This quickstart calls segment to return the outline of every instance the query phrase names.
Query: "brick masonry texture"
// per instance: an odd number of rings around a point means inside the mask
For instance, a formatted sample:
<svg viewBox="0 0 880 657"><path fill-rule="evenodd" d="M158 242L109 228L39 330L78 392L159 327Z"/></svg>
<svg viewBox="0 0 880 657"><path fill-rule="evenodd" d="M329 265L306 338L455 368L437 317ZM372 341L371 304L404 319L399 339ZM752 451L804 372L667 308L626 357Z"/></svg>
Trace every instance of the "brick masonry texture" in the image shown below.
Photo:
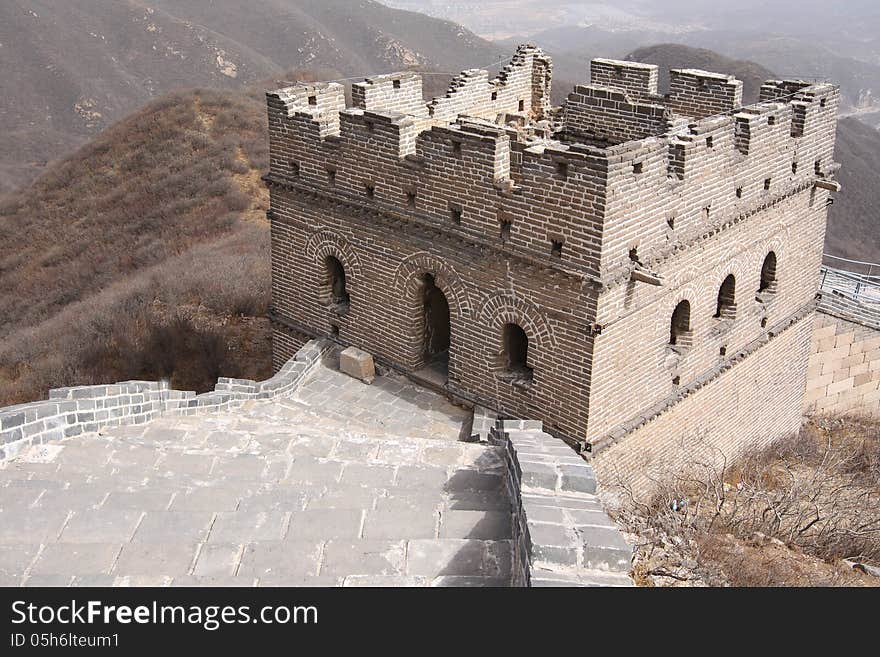
<svg viewBox="0 0 880 657"><path fill-rule="evenodd" d="M654 482L663 480L680 468L695 462L718 463L722 457L729 462L753 450L766 446L776 439L797 432L802 424L801 406L805 388L806 370L814 313L810 312L736 364L682 397L665 412L646 413L638 427L624 434L606 448L597 452L592 461L600 483L607 489L625 486L638 496L649 496Z"/></svg>
<svg viewBox="0 0 880 657"><path fill-rule="evenodd" d="M819 312L813 334L807 373L806 393L804 399L804 411L809 412L864 415L880 417L880 329L863 323L857 323ZM848 316L854 316L858 313L852 310Z"/></svg>
<svg viewBox="0 0 880 657"><path fill-rule="evenodd" d="M632 550L614 523L604 511L596 495L596 479L591 466L569 447L543 431L541 422L502 419L490 431L489 442L504 447L507 464L507 488L512 507L513 547L512 584L522 586L631 586L632 582L628 575L631 566Z"/></svg>
<svg viewBox="0 0 880 657"><path fill-rule="evenodd" d="M305 345L269 379L261 382L221 377L212 392L200 394L170 389L166 382L127 381L114 384L51 389L49 399L0 409L0 461L10 459L29 447L110 427L145 423L161 415L188 415L196 413L226 411L248 400L267 400L288 394L300 384L330 346L326 341L314 340Z"/></svg>
<svg viewBox="0 0 880 657"><path fill-rule="evenodd" d="M273 297L276 363L283 362L306 338L323 337L370 352L378 362L412 374L432 364L429 346L439 327L428 313L427 294L436 287L448 306L448 394L505 416L541 420L546 431L594 452L598 474L603 463L639 461L639 453L675 455L680 426L700 425L702 438L731 456L798 428L827 211L836 166L833 155L839 93L836 85L789 80L765 82L756 105L741 107L742 83L727 75L697 70L673 71L670 94L658 96L656 66L604 59L592 62L592 84L577 86L562 109L549 106L552 62L537 47L521 46L496 80L477 70L462 71L442 98L419 104L420 80L412 72L374 78L354 86L354 107L346 107L340 84L306 84L268 93ZM756 375L765 387L746 383Z"/></svg>

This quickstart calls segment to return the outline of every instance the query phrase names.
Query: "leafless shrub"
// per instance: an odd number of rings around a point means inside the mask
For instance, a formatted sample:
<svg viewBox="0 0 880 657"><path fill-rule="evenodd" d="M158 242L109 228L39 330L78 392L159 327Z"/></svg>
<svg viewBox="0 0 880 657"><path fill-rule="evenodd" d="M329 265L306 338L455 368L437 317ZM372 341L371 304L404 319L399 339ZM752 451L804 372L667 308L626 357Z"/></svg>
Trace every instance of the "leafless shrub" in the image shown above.
<svg viewBox="0 0 880 657"><path fill-rule="evenodd" d="M625 500L615 512L619 520L642 540L640 549L647 556L657 550L674 554L676 562L689 561L702 580L714 584L731 580L731 564L718 563L737 554L740 583L782 583L778 572L767 580L746 577L743 562L754 558L741 541L769 541L829 562L846 559L879 564L880 556L880 422L852 419L819 418L807 425L798 435L785 439L731 466L718 452L655 478L655 495L647 502L640 501L625 484L616 486L616 493ZM752 573L768 571L765 563ZM736 550L731 547L733 538L740 541Z"/></svg>
<svg viewBox="0 0 880 657"><path fill-rule="evenodd" d="M271 372L267 322L263 318L269 303L269 225L255 212L266 203L264 189L253 183L268 163L263 100L256 94L204 91L189 91L168 95L105 131L95 140L55 166L25 191L4 197L0 203L0 288L11 292L0 297L0 405L43 399L51 387L116 381L121 379L170 377L173 385L201 391L212 388L218 374L265 379Z"/></svg>
<svg viewBox="0 0 880 657"><path fill-rule="evenodd" d="M43 399L51 387L111 382L133 378L170 378L174 386L201 391L212 389L218 375L265 379L272 373L267 321L249 319L265 315L269 297L268 232L263 224L251 224L238 228L232 235L191 249L159 265L141 270L86 300L73 302L44 322L14 332L0 343L0 405Z"/></svg>

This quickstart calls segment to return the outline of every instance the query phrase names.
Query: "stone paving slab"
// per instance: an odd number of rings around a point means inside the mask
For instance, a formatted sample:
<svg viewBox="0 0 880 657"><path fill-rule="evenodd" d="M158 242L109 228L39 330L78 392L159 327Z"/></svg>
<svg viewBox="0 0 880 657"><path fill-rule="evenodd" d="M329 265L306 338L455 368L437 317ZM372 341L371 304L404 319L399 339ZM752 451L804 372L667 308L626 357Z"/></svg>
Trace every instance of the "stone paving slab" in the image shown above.
<svg viewBox="0 0 880 657"><path fill-rule="evenodd" d="M51 543L44 546L29 571L29 575L64 575L109 574L113 567L122 548L122 543L82 543L74 545L63 543Z"/></svg>
<svg viewBox="0 0 880 657"><path fill-rule="evenodd" d="M503 484L505 455L499 447L462 442L469 413L397 376L378 376L370 386L336 372L332 365L319 368L290 397L270 401L249 401L233 412L179 417L162 416L145 425L111 428L100 434L78 435L0 465L0 586L496 586L509 584L511 553L510 503Z"/></svg>

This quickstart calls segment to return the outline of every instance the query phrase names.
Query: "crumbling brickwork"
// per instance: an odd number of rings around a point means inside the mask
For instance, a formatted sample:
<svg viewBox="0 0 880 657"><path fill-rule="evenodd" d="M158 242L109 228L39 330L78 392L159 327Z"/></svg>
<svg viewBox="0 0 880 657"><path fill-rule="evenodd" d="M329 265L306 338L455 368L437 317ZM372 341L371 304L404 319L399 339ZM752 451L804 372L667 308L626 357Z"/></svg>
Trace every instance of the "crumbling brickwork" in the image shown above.
<svg viewBox="0 0 880 657"><path fill-rule="evenodd" d="M749 371L784 371L787 376L775 430L789 430L800 412L806 369L807 349L779 354L811 326L829 194L835 188L833 152L839 91L835 85L775 80L763 85L759 104L741 108L742 84L730 76L694 70L673 71L670 94L658 96L656 66L604 59L594 61L590 85L578 85L562 109L549 107L551 60L534 46L521 46L497 79L472 69L455 78L445 96L424 103L417 74L404 73L372 78L352 86L353 107L344 107L343 87L333 83L306 84L268 93L273 286L276 362L282 362L308 336L322 336L369 351L380 362L445 386L450 395L516 417L542 420L546 429L590 448L619 447L635 434L668 443L680 408L704 407L688 398L714 399L718 417L751 422L768 390L746 385ZM721 423L712 423L711 438L733 449L755 437L732 438Z"/></svg>

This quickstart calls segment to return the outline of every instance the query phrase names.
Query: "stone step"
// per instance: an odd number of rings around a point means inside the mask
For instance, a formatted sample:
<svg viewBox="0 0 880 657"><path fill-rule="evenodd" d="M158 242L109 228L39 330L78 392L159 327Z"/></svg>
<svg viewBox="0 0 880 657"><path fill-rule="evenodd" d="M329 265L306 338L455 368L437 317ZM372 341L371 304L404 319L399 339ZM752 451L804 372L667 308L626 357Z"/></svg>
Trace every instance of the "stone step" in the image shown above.
<svg viewBox="0 0 880 657"><path fill-rule="evenodd" d="M314 586L508 586L510 582L512 542L465 539L410 539L332 538L323 541L293 539L277 540L264 539L242 544L232 542L204 543L194 552L194 546L143 542L101 545L95 544L50 544L60 549L55 552L79 551L77 569L70 569L70 559L46 560L46 555L39 557L24 581L25 586L166 586L170 584L208 586ZM172 574L156 575L157 570Z"/></svg>
<svg viewBox="0 0 880 657"><path fill-rule="evenodd" d="M531 587L583 587L587 586L610 587L630 587L634 586L632 579L626 573L614 573L598 570L589 570L581 569L576 572L560 572L548 570L534 569L531 574Z"/></svg>
<svg viewBox="0 0 880 657"><path fill-rule="evenodd" d="M508 540L455 539L447 538L379 538L375 536L356 539L330 540L325 544L321 559L320 574L333 576L366 575L401 575L432 578L443 576L492 577L509 579L511 570L512 542Z"/></svg>

